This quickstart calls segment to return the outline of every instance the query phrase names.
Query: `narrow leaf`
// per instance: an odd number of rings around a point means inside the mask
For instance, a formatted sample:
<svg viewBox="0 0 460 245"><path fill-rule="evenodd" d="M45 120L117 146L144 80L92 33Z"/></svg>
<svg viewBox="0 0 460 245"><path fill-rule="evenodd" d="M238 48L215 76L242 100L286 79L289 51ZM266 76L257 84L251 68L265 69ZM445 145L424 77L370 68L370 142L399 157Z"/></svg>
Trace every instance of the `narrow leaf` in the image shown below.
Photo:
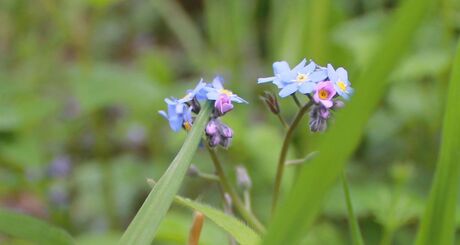
<svg viewBox="0 0 460 245"><path fill-rule="evenodd" d="M264 240L264 244L298 244L319 211L322 203L328 190L333 186L343 169L345 163L358 145L369 118L377 106L384 93L388 76L398 63L410 43L415 31L422 21L425 14L428 10L431 0L408 0L402 2L403 6L394 14L393 21L384 34L376 52L355 85L355 94L349 104L337 114L336 120L327 133L322 136L321 140L318 144L319 154L312 162L301 169L298 179L289 194L286 201L278 208L273 221Z"/></svg>
<svg viewBox="0 0 460 245"><path fill-rule="evenodd" d="M246 225L234 217L226 214L221 211L206 205L178 196L176 196L175 201L180 204L202 213L220 227L234 237L236 241L240 244L245 245L252 245L257 244L260 240L259 236L250 228Z"/></svg>
<svg viewBox="0 0 460 245"><path fill-rule="evenodd" d="M364 244L363 240L358 221L353 209L350 193L348 183L346 178L345 173L342 173L342 185L346 202L347 210L348 214L348 218L352 240L354 245L362 245Z"/></svg>
<svg viewBox="0 0 460 245"><path fill-rule="evenodd" d="M42 245L51 244L62 245L75 244L71 236L64 230L60 228L51 225L45 222L35 218L22 214L10 211L4 209L0 209L0 234L5 234L14 237L27 240L36 244L44 244Z"/></svg>
<svg viewBox="0 0 460 245"><path fill-rule="evenodd" d="M168 169L151 191L144 203L127 229L120 240L120 244L126 245L133 244L139 245L146 244L151 244L159 225L166 214L180 186L192 159L197 149L203 133L211 111L211 104L207 103L203 107L185 141L181 149L172 162Z"/></svg>
<svg viewBox="0 0 460 245"><path fill-rule="evenodd" d="M460 95L460 41L459 43L448 89L448 95L444 118L443 127L442 141L438 163L428 203L421 224L417 239L417 245L440 244L454 244L456 208L459 182L460 146L460 129L459 125L460 119L459 101Z"/></svg>

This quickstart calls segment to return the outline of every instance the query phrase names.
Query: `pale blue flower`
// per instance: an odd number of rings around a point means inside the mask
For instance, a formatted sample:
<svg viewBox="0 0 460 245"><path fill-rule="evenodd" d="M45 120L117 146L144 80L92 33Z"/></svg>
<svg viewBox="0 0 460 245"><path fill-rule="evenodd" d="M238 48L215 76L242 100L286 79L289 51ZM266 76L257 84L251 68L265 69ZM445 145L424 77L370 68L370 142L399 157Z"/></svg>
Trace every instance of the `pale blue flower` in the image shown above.
<svg viewBox="0 0 460 245"><path fill-rule="evenodd" d="M220 96L222 95L226 95L231 101L239 103L249 103L243 99L229 90L225 89L222 85L224 81L222 77L218 76L216 76L213 80L213 81L209 87L207 86L203 88L207 91L207 99L216 101L217 100L222 97Z"/></svg>
<svg viewBox="0 0 460 245"><path fill-rule="evenodd" d="M308 94L314 91L317 83L322 81L327 78L327 72L323 69L318 69L318 67L312 60L308 65L294 68L293 70L288 73L282 75L281 78L285 81L285 85L279 93L279 97L286 97L298 91L303 94Z"/></svg>
<svg viewBox="0 0 460 245"><path fill-rule="evenodd" d="M174 98L169 99L167 98L166 97L165 101L168 105L168 110L167 114L165 111L160 111L159 114L169 121L169 124L172 130L176 132L180 130L183 127L187 128L186 129L191 127L192 123L192 117L191 112L192 108L187 105L187 104L180 102L181 101Z"/></svg>
<svg viewBox="0 0 460 245"><path fill-rule="evenodd" d="M204 89L207 85L203 80L202 78L198 83L194 89L190 90L188 90L186 95L183 98L179 99L179 102L182 103L188 102L192 100L195 98L199 100L205 100L206 98L207 91Z"/></svg>
<svg viewBox="0 0 460 245"><path fill-rule="evenodd" d="M348 74L346 70L342 67L340 67L336 70L334 70L333 66L329 64L327 66L327 72L329 80L332 82L335 89L337 93L345 99L349 99L349 97L353 92L354 91L348 79Z"/></svg>

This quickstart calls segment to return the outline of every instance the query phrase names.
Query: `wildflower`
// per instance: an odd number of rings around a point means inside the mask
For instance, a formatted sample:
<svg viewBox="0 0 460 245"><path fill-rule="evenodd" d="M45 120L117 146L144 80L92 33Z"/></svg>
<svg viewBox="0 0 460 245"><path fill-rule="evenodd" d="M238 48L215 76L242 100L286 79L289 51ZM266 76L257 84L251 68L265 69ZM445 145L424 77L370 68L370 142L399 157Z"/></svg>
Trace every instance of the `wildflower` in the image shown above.
<svg viewBox="0 0 460 245"><path fill-rule="evenodd" d="M215 77L210 87L206 87L204 88L207 92L207 99L215 101L219 99L221 95L227 95L229 98L231 102L244 103L249 103L231 91L224 88L222 84L224 81L222 77L218 76L216 77Z"/></svg>
<svg viewBox="0 0 460 245"><path fill-rule="evenodd" d="M178 101L181 103L189 102L191 101L195 98L199 100L205 100L206 98L206 91L203 89L206 87L206 83L201 79L193 90L188 90L186 95Z"/></svg>
<svg viewBox="0 0 460 245"><path fill-rule="evenodd" d="M315 93L313 96L313 98L316 103L320 103L326 107L327 108L333 107L333 103L332 99L336 93L336 92L333 85L330 81L325 81L317 84Z"/></svg>
<svg viewBox="0 0 460 245"><path fill-rule="evenodd" d="M336 70L334 70L333 66L329 64L327 66L327 72L329 80L332 82L335 89L339 95L346 99L349 99L349 97L353 92L353 88L351 88L351 84L348 79L348 74L346 70L344 68L340 67Z"/></svg>
<svg viewBox="0 0 460 245"><path fill-rule="evenodd" d="M168 113L164 112L165 111L160 111L159 114L169 121L170 126L172 130L177 132L178 131L183 127L186 129L190 129L192 124L192 120L191 109L193 109L186 104L185 104L174 98L168 99L169 98L165 99L165 101L168 105Z"/></svg>
<svg viewBox="0 0 460 245"><path fill-rule="evenodd" d="M294 69L285 76L286 81L286 85L283 87L279 93L279 97L285 97L290 95L298 91L303 94L307 94L313 92L315 88L317 82L322 81L327 78L327 73L321 69L317 69L317 66L312 60L308 65L303 67L299 67L298 69Z"/></svg>
<svg viewBox="0 0 460 245"><path fill-rule="evenodd" d="M275 76L263 78L259 78L258 81L259 84L264 83L271 82L276 85L281 89L285 86L285 82L282 78L291 71L289 64L285 61L278 61L273 63L273 67L274 73ZM306 60L305 59L298 64L293 70L297 69L305 64Z"/></svg>
<svg viewBox="0 0 460 245"><path fill-rule="evenodd" d="M275 62L273 65L275 75L274 77L260 78L258 79L258 83L265 83L270 81L277 85L281 90L279 94L282 98L290 95L298 91L304 94L310 93L316 88L314 84L327 78L327 74L324 69L318 69L318 66L312 61L307 65L305 65L307 61L304 58L300 63L291 70L288 65L285 61L279 62Z"/></svg>

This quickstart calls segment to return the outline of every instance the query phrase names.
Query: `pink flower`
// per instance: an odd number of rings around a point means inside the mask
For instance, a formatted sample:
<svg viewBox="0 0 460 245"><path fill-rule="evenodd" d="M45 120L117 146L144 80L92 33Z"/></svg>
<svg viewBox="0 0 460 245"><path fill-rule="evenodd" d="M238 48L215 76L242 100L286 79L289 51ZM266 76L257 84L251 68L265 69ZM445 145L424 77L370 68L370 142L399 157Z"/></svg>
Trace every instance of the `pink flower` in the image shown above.
<svg viewBox="0 0 460 245"><path fill-rule="evenodd" d="M336 93L336 92L333 85L330 81L325 81L317 84L313 98L316 103L320 103L326 107L327 108L333 107L333 103L332 99Z"/></svg>
<svg viewBox="0 0 460 245"><path fill-rule="evenodd" d="M231 99L227 94L223 93L224 94L220 94L218 98L215 102L215 107L219 115L223 115L227 112L233 109L233 105Z"/></svg>

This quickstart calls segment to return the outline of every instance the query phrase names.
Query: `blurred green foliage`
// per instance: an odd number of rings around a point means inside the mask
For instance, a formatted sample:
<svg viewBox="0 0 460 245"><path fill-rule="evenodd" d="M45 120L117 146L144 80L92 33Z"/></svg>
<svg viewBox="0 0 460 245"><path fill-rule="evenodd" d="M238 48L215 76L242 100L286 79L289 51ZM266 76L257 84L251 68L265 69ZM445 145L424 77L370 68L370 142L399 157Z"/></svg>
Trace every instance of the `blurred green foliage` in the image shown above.
<svg viewBox="0 0 460 245"><path fill-rule="evenodd" d="M268 86L256 86L256 78L271 73L271 63L282 58L293 64L303 57L311 58L321 64L332 63L349 69L352 84L369 61L383 30L400 0L331 0L327 1L297 0L284 1L278 0L88 0L84 1L56 0L1 0L0 9L0 206L32 214L66 230L81 244L112 244L117 241L149 192L145 178L159 179L183 142L185 133L171 133L166 122L156 112L165 108L163 98L171 95L178 96L202 77L209 80L216 74L222 74L228 81L228 86L250 102L249 106L238 106L225 120L236 131L232 148L221 156L229 176L234 180L234 167L238 164L246 165L253 182L252 196L254 212L266 222L269 218L271 194L277 159L283 134L282 127L257 98ZM455 44L460 32L460 1L444 0L431 9L401 62L391 74L391 83L367 125L364 137L347 168L353 202L366 243L378 244L384 236L391 236L395 244L407 244L414 241L417 226L425 205L437 157L447 85ZM309 244L349 244L346 207L341 190L337 185L328 195L323 211L303 241ZM173 206L159 230L155 244L185 244L193 214L179 206ZM218 187L205 180L187 177L180 194L220 207ZM301 158L315 148L322 135L309 133L306 119L298 132L289 158ZM228 238L226 234L206 220L202 237L203 244L217 244ZM213 172L212 164L205 151L199 151L192 162L204 172ZM283 113L288 119L294 115L295 106L289 100L281 101ZM296 167L289 167L285 177L284 194L295 178ZM26 242L0 235L0 243L21 244ZM457 229L460 220L457 214Z"/></svg>

